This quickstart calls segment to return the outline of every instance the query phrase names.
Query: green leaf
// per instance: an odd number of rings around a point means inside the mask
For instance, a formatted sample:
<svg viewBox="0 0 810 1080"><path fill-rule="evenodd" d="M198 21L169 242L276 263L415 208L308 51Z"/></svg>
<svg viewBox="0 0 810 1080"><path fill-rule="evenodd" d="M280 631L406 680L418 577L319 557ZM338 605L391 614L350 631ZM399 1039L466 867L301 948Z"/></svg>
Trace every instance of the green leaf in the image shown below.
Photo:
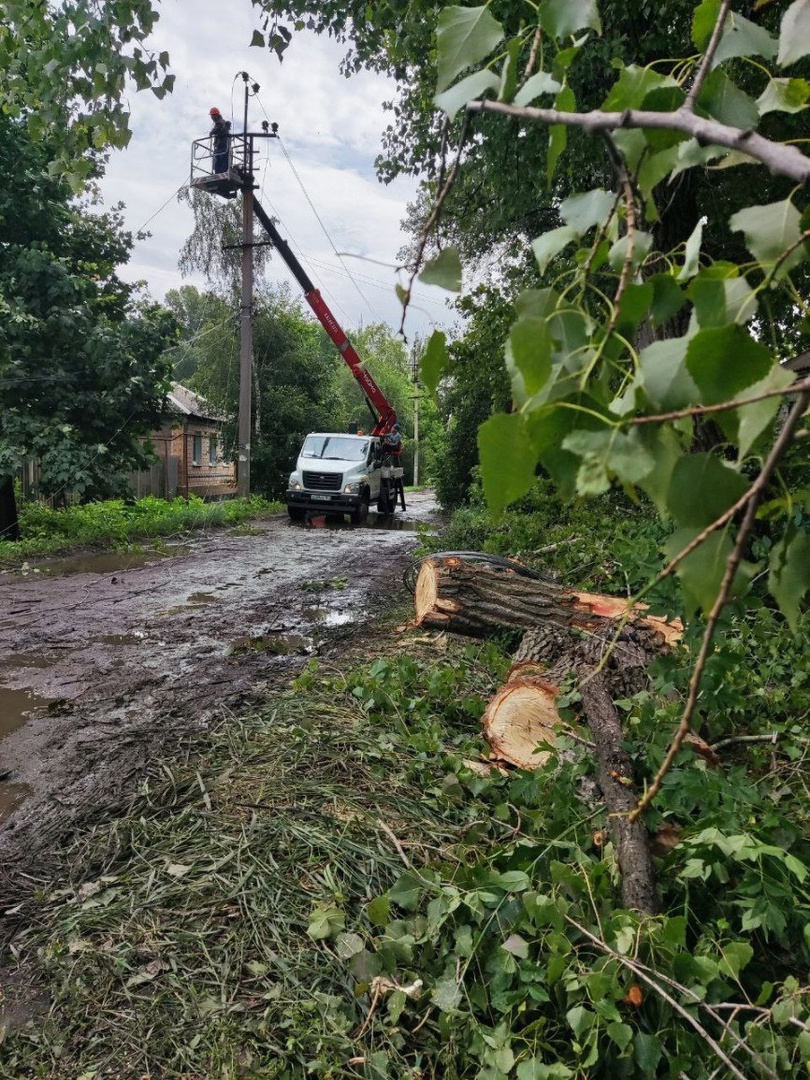
<svg viewBox="0 0 810 1080"><path fill-rule="evenodd" d="M522 42L519 36L508 43L507 50L507 55L502 68L497 97L499 101L511 103L517 90L519 74L519 60Z"/></svg>
<svg viewBox="0 0 810 1080"><path fill-rule="evenodd" d="M265 39L263 34L259 30L254 30L250 43L250 47L265 47Z"/></svg>
<svg viewBox="0 0 810 1080"><path fill-rule="evenodd" d="M519 318L534 316L540 318L550 316L556 311L560 299L559 294L553 289L547 288L545 289L527 289L521 292L515 301L515 310Z"/></svg>
<svg viewBox="0 0 810 1080"><path fill-rule="evenodd" d="M673 471L667 502L668 510L680 526L704 527L717 519L744 494L748 486L745 479L716 456L710 453L684 454L677 462Z"/></svg>
<svg viewBox="0 0 810 1080"><path fill-rule="evenodd" d="M640 433L645 448L655 461L654 469L638 484L653 502L661 516L666 515L666 504L673 471L677 462L683 454L675 430L669 426L658 426L646 425Z"/></svg>
<svg viewBox="0 0 810 1080"><path fill-rule="evenodd" d="M420 361L420 377L422 382L431 394L435 393L441 379L448 367L449 359L446 344L446 336L444 332L436 330L431 335Z"/></svg>
<svg viewBox="0 0 810 1080"><path fill-rule="evenodd" d="M700 267L700 251L703 229L708 219L704 216L700 219L687 240L685 247L684 264L678 276L678 281L687 281L696 275Z"/></svg>
<svg viewBox="0 0 810 1080"><path fill-rule="evenodd" d="M545 1064L538 1058L532 1058L519 1064L517 1068L517 1080L571 1080L576 1075L569 1067L559 1061L552 1064Z"/></svg>
<svg viewBox="0 0 810 1080"><path fill-rule="evenodd" d="M366 911L371 925L380 927L386 925L389 919L390 913L390 897L385 894L370 901L366 908Z"/></svg>
<svg viewBox="0 0 810 1080"><path fill-rule="evenodd" d="M584 1006L578 1005L569 1010L566 1014L566 1018L575 1036L578 1040L582 1040L582 1037L588 1033L597 1021L597 1015Z"/></svg>
<svg viewBox="0 0 810 1080"><path fill-rule="evenodd" d="M611 1040L623 1051L629 1046L633 1039L634 1031L630 1025L619 1022L612 1022L607 1027L607 1033Z"/></svg>
<svg viewBox="0 0 810 1080"><path fill-rule="evenodd" d="M484 492L488 506L494 515L500 513L508 504L524 495L534 483L536 459L523 414L518 413L508 414L496 414L488 419L478 430L478 443Z"/></svg>
<svg viewBox="0 0 810 1080"><path fill-rule="evenodd" d="M740 973L753 958L754 950L747 942L737 941L720 946L721 958L719 965L720 974L730 975L733 979L738 980Z"/></svg>
<svg viewBox="0 0 810 1080"><path fill-rule="evenodd" d="M773 360L770 350L752 338L742 326L734 324L720 327L711 327L701 330L690 340L686 355L686 367L701 392L703 404L717 404L733 399L740 391L764 378L772 368Z"/></svg>
<svg viewBox="0 0 810 1080"><path fill-rule="evenodd" d="M501 947L513 956L524 960L528 959L529 953L529 947L528 943L524 938L517 934L511 934L503 943Z"/></svg>
<svg viewBox="0 0 810 1080"><path fill-rule="evenodd" d="M514 102L516 106L522 107L530 104L539 97L545 94L556 94L561 88L561 84L549 73L541 71L531 76L515 95Z"/></svg>
<svg viewBox="0 0 810 1080"><path fill-rule="evenodd" d="M717 598L725 572L727 560L732 550L732 542L726 530L712 534L693 552L679 564L676 573L681 583L688 616L701 608L705 614L710 612ZM668 557L672 558L681 552L698 534L701 530L686 528L677 531L666 541L665 550Z"/></svg>
<svg viewBox="0 0 810 1080"><path fill-rule="evenodd" d="M464 108L467 102L482 97L487 90L499 91L500 82L494 72L485 69L474 73L466 77L445 91L436 94L434 100L436 105L452 119L460 109Z"/></svg>
<svg viewBox="0 0 810 1080"><path fill-rule="evenodd" d="M335 951L340 959L347 960L354 956L363 950L364 944L362 937L356 933L339 933L336 938L335 943Z"/></svg>
<svg viewBox="0 0 810 1080"><path fill-rule="evenodd" d="M764 399L733 411L738 423L737 440L737 449L739 461L745 457L755 442L773 420L781 405L781 400L777 397ZM792 372L775 365L768 373L765 378L747 388L739 396L752 398L770 391L783 389L791 384L794 380Z"/></svg>
<svg viewBox="0 0 810 1080"><path fill-rule="evenodd" d="M579 239L579 234L575 228L565 225L549 231L532 242L532 249L538 264L541 274L545 273L551 261L569 244Z"/></svg>
<svg viewBox="0 0 810 1080"><path fill-rule="evenodd" d="M617 328L621 333L633 335L649 312L654 297L654 288L648 281L643 284L631 284L626 287L620 301L620 305L616 323Z"/></svg>
<svg viewBox="0 0 810 1080"><path fill-rule="evenodd" d="M335 937L345 929L345 915L341 910L335 907L316 907L311 916L307 931L308 936L314 940L323 940Z"/></svg>
<svg viewBox="0 0 810 1080"><path fill-rule="evenodd" d="M684 408L696 403L700 397L698 389L686 367L686 352L689 342L688 337L678 337L652 343L644 349L640 355L641 377L646 394L652 405L662 410L672 410Z"/></svg>
<svg viewBox="0 0 810 1080"><path fill-rule="evenodd" d="M452 978L445 978L436 983L431 993L431 998L433 1002L441 1012L450 1012L456 1010L462 998L461 985Z"/></svg>
<svg viewBox="0 0 810 1080"><path fill-rule="evenodd" d="M720 12L720 0L703 0L695 10L692 23L692 40L699 51L705 50L710 40Z"/></svg>
<svg viewBox="0 0 810 1080"><path fill-rule="evenodd" d="M522 405L526 399L537 393L547 381L551 374L553 340L547 319L531 317L520 320L513 325L506 347L506 357L507 367L512 377L516 400Z"/></svg>
<svg viewBox="0 0 810 1080"><path fill-rule="evenodd" d="M755 316L757 308L757 296L743 277L725 277L718 273L719 264L715 264L697 277L690 288L688 294L694 305L697 322L701 328L724 326L730 323L745 323Z"/></svg>
<svg viewBox="0 0 810 1080"><path fill-rule="evenodd" d="M423 886L421 879L414 873L408 871L400 876L389 891L387 895L391 902L404 910L413 911L418 906Z"/></svg>
<svg viewBox="0 0 810 1080"><path fill-rule="evenodd" d="M791 535L790 533L774 547L771 553L768 584L769 590L776 600L792 631L796 634L802 600L810 588L810 537L802 530Z"/></svg>
<svg viewBox="0 0 810 1080"><path fill-rule="evenodd" d="M746 130L753 130L758 125L759 115L755 101L735 85L719 67L710 73L701 88L696 101L696 108L724 124Z"/></svg>
<svg viewBox="0 0 810 1080"><path fill-rule="evenodd" d="M681 172L693 167L707 164L714 159L729 154L728 149L713 144L703 145L695 139L689 139L678 144L676 148L677 153L676 160L670 174L670 182L676 178Z"/></svg>
<svg viewBox="0 0 810 1080"><path fill-rule="evenodd" d="M630 246L630 235L626 234L613 244L608 254L608 261L614 271L618 273L623 269L629 252L631 256L631 265L636 269L645 260L652 247L652 234L637 230L632 235L632 250Z"/></svg>
<svg viewBox="0 0 810 1080"><path fill-rule="evenodd" d="M659 273L648 279L647 283L652 285L654 291L651 309L651 316L654 327L658 328L680 311L686 301L686 297L671 273Z"/></svg>
<svg viewBox="0 0 810 1080"><path fill-rule="evenodd" d="M647 153L637 166L638 186L645 199L651 200L653 190L665 179L669 177L678 160L680 152L679 148L684 140L680 138L677 143L655 153ZM658 220L658 214L653 202L652 209L649 205L646 209L647 220ZM624 135L630 134L624 131Z"/></svg>
<svg viewBox="0 0 810 1080"><path fill-rule="evenodd" d="M429 260L419 276L419 280L425 284L437 285L449 291L460 292L462 283L462 273L460 257L457 248L451 246L445 248L434 258Z"/></svg>
<svg viewBox="0 0 810 1080"><path fill-rule="evenodd" d="M789 113L796 113L806 108L810 97L810 82L802 78L774 78L769 80L765 89L757 100L757 107L761 117L770 112L779 111Z"/></svg>
<svg viewBox="0 0 810 1080"><path fill-rule="evenodd" d="M663 1052L661 1041L654 1035L638 1030L635 1034L633 1042L633 1057L641 1075L651 1077L657 1075L657 1067Z"/></svg>
<svg viewBox="0 0 810 1080"><path fill-rule="evenodd" d="M777 262L787 249L797 243L801 236L800 213L788 198L780 202L746 207L733 215L728 221L732 230L743 232L747 247L766 271L774 267ZM776 281L807 256L801 245L780 264L775 276Z"/></svg>
<svg viewBox="0 0 810 1080"><path fill-rule="evenodd" d="M714 66L735 57L761 56L771 60L777 53L777 40L766 30L733 11L727 16L722 35L713 60Z"/></svg>
<svg viewBox="0 0 810 1080"><path fill-rule="evenodd" d="M563 124L554 124L549 126L549 143L546 172L547 186L550 187L554 178L559 160L567 146L567 127ZM576 108L576 99L573 90L565 85L555 99L554 108L559 112L573 112Z"/></svg>
<svg viewBox="0 0 810 1080"><path fill-rule="evenodd" d="M608 489L614 478L625 484L636 484L647 476L655 466L655 459L646 449L637 430L632 428L629 434L618 429L605 428L595 431L575 430L563 440L563 449L575 454L583 460L577 475L577 489L579 494L588 495L598 494Z"/></svg>
<svg viewBox="0 0 810 1080"><path fill-rule="evenodd" d="M575 496L577 475L580 464L579 458L562 446L566 436L575 429L589 423L594 427L599 423L595 418L584 417L573 409L558 404L535 411L527 419L527 426L536 455L566 500Z"/></svg>
<svg viewBox="0 0 810 1080"><path fill-rule="evenodd" d="M651 68L643 68L636 65L631 65L622 68L620 76L611 89L602 107L604 111L623 111L627 109L640 108L645 99L650 92L656 89L678 86L674 79L659 74Z"/></svg>
<svg viewBox="0 0 810 1080"><path fill-rule="evenodd" d="M559 39L572 34L577 30L589 28L600 34L602 29L596 0L548 0L540 8L540 21L544 30L554 38Z"/></svg>
<svg viewBox="0 0 810 1080"><path fill-rule="evenodd" d="M777 62L780 66L785 67L810 53L810 0L794 0L783 16L781 23Z"/></svg>
<svg viewBox="0 0 810 1080"><path fill-rule="evenodd" d="M588 192L580 193L568 197L561 203L559 211L562 219L566 225L576 230L581 237L595 226L600 226L606 223L616 204L616 194L599 188Z"/></svg>
<svg viewBox="0 0 810 1080"><path fill-rule="evenodd" d="M485 6L475 8L452 6L443 9L439 15L437 34L437 63L438 67L437 90L441 91L448 87L461 71L482 61L503 38L503 29Z"/></svg>

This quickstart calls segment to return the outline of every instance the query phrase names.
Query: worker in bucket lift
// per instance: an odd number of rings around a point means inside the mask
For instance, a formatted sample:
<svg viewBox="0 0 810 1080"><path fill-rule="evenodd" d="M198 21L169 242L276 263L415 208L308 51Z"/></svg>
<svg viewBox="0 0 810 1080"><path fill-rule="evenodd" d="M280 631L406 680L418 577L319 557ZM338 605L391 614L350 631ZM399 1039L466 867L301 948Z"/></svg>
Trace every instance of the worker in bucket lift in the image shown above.
<svg viewBox="0 0 810 1080"><path fill-rule="evenodd" d="M382 442L384 451L389 454L398 455L402 452L402 441L398 422L395 422L391 431L384 435Z"/></svg>
<svg viewBox="0 0 810 1080"><path fill-rule="evenodd" d="M213 124L210 134L213 141L213 173L218 174L228 172L230 129L231 125L229 121L224 120L218 108L212 107L209 114Z"/></svg>

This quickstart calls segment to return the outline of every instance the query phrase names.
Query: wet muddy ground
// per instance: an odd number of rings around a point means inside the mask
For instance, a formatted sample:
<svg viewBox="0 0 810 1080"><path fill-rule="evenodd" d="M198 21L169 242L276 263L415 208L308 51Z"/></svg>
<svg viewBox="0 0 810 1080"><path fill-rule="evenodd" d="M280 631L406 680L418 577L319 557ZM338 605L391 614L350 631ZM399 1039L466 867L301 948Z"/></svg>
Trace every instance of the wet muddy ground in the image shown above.
<svg viewBox="0 0 810 1080"><path fill-rule="evenodd" d="M316 518L310 526L295 525L280 516L240 529L197 534L167 553L83 556L29 563L23 570L0 573L0 867L15 875L43 858L72 827L133 793L145 764L155 756L182 753L184 737L256 699L281 677L286 681L311 656L339 657L345 636L372 628L376 613L407 595L401 579L418 539L418 524L436 521L436 508L430 492L409 495L408 510L387 521L372 514L363 528Z"/></svg>

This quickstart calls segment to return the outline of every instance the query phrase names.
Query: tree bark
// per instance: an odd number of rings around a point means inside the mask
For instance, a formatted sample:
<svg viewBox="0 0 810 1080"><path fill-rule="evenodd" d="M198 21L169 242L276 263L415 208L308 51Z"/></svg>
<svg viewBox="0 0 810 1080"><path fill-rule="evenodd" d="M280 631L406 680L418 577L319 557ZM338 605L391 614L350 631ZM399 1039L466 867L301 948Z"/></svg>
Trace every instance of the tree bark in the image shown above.
<svg viewBox="0 0 810 1080"><path fill-rule="evenodd" d="M429 558L422 562L416 584L415 603L417 625L480 637L506 628L527 630L541 626L595 630L612 624L632 612L627 600L575 591L555 582L527 577L510 570L467 561L456 557ZM677 621L669 622L660 616L643 616L644 605L638 605L639 620L654 626L668 643L680 637L682 629Z"/></svg>
<svg viewBox="0 0 810 1080"><path fill-rule="evenodd" d="M526 629L507 683L489 702L482 719L493 762L506 761L526 770L536 768L549 758L549 750L536 751L539 745L553 743L561 722L555 706L558 685L573 672L577 676L582 707L581 720L587 724L598 766L598 781L607 811L621 876L623 906L652 915L658 906L648 833L642 821L628 823L627 816L637 803L631 757L622 746L625 736L613 700L635 694L649 685L646 670L650 660L682 636L681 623L645 614L643 604L634 611L625 600L577 592L554 582L525 577L513 571L453 557L424 560L418 577L415 596L417 624L479 636L507 628Z"/></svg>
<svg viewBox="0 0 810 1080"><path fill-rule="evenodd" d="M659 909L648 832L642 820L628 822L628 814L636 806L638 797L633 780L632 760L622 745L625 736L609 690L607 675L584 663L578 666L579 689L584 715L593 737L598 765L598 780L609 816L609 828L614 841L621 878L622 903L625 907L652 915Z"/></svg>

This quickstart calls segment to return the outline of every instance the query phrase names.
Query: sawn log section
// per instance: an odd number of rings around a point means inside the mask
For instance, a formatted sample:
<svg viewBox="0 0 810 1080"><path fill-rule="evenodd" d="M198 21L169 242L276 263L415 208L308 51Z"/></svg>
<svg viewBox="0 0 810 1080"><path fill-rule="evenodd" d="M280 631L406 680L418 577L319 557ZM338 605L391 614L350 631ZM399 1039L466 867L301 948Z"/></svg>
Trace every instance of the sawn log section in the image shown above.
<svg viewBox="0 0 810 1080"><path fill-rule="evenodd" d="M590 746L598 762L598 778L617 854L623 902L627 907L653 915L657 907L655 880L644 822L628 823L627 816L636 803L632 760L624 746L624 733L613 701L636 693L647 685L646 667L652 658L682 637L681 622L646 614L646 607L620 599L574 591L553 581L527 576L513 570L450 556L438 556L422 562L415 589L416 624L479 637L507 628L524 630L509 682L491 698L483 715L483 727L490 746L490 760L497 764L507 762L531 771L547 761L560 730L582 742L582 736L560 720L555 703L560 682L572 673L578 680L581 705L580 719L590 730Z"/></svg>
<svg viewBox="0 0 810 1080"><path fill-rule="evenodd" d="M625 600L575 591L553 581L525 576L515 572L453 557L426 559L421 564L415 591L415 611L417 625L479 637L507 628L530 630L544 624L593 630L625 616L634 616L659 631L665 642L670 643L680 638L683 628L676 622L671 623L659 616L643 616L644 605L638 605L634 612Z"/></svg>

